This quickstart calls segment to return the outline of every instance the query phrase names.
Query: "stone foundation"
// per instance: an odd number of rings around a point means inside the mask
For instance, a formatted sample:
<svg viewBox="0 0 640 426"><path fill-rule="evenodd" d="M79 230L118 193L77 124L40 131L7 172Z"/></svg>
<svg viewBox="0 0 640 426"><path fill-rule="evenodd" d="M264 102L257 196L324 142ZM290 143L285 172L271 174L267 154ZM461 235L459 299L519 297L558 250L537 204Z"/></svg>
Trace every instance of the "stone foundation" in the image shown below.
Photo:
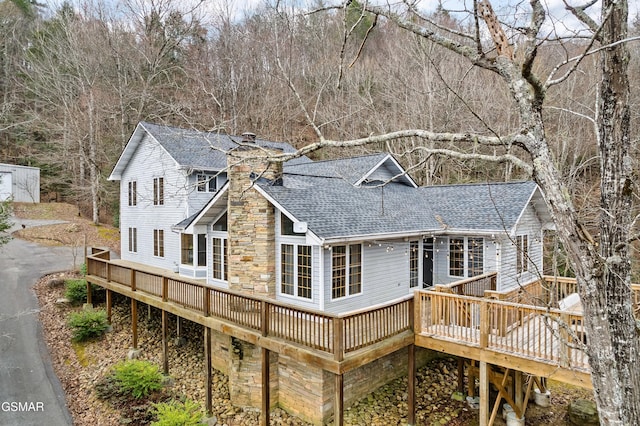
<svg viewBox="0 0 640 426"><path fill-rule="evenodd" d="M334 413L335 378L334 374L273 352L270 355L270 403L273 408L277 406L302 419L315 425L323 425L332 420ZM230 397L234 406L261 409L262 379L261 348L238 339L233 339L220 333L212 332L213 362L215 368L228 374ZM407 375L408 361L408 349L405 348L344 374L344 403L345 409L378 388L396 379ZM435 357L436 353L420 348L416 348L416 366L419 368Z"/></svg>

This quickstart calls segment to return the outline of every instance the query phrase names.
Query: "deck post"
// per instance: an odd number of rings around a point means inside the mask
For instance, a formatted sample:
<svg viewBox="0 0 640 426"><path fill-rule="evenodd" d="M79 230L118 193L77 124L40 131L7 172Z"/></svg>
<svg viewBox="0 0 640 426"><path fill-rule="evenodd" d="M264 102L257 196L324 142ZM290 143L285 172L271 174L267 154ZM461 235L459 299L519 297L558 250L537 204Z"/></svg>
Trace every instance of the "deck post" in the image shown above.
<svg viewBox="0 0 640 426"><path fill-rule="evenodd" d="M168 376L169 373L168 351L167 330L167 313L163 308L162 313L162 345L163 367L163 373Z"/></svg>
<svg viewBox="0 0 640 426"><path fill-rule="evenodd" d="M416 380L416 370L415 347L414 343L408 346L408 425L415 425Z"/></svg>
<svg viewBox="0 0 640 426"><path fill-rule="evenodd" d="M465 392L464 391L464 358L459 357L457 361L457 377L458 381L457 386L457 391L461 393Z"/></svg>
<svg viewBox="0 0 640 426"><path fill-rule="evenodd" d="M110 325L112 322L112 292L110 289L106 289L106 300L107 320Z"/></svg>
<svg viewBox="0 0 640 426"><path fill-rule="evenodd" d="M132 332L132 345L133 349L137 349L138 348L138 344L137 321L137 302L135 299L131 298L131 310Z"/></svg>
<svg viewBox="0 0 640 426"><path fill-rule="evenodd" d="M88 281L86 281L86 285L87 299L86 301L87 305L91 306L92 304L92 284Z"/></svg>
<svg viewBox="0 0 640 426"><path fill-rule="evenodd" d="M483 361L479 361L479 378L480 383L479 396L480 400L479 415L479 426L488 426L489 422L489 384L488 375L489 375L487 362Z"/></svg>
<svg viewBox="0 0 640 426"><path fill-rule="evenodd" d="M344 378L342 374L335 374L335 381L334 388L335 386L334 407L334 426L343 426L344 418Z"/></svg>
<svg viewBox="0 0 640 426"><path fill-rule="evenodd" d="M523 394L523 372L516 370L514 373L514 401L519 408L522 409L524 405ZM524 416L524 410L523 413Z"/></svg>
<svg viewBox="0 0 640 426"><path fill-rule="evenodd" d="M169 281L168 277L164 276L162 278L162 289L161 291L163 303L168 301L168 281Z"/></svg>
<svg viewBox="0 0 640 426"><path fill-rule="evenodd" d="M270 417L270 351L266 348L261 348L262 374L262 409L260 421L261 426L268 426Z"/></svg>
<svg viewBox="0 0 640 426"><path fill-rule="evenodd" d="M333 339L334 359L339 362L343 361L344 357L344 336L343 331L344 321L342 317L337 317L333 319Z"/></svg>
<svg viewBox="0 0 640 426"><path fill-rule="evenodd" d="M211 354L211 330L208 326L204 326L204 346L205 376L206 382L205 389L206 401L205 403L207 416L211 416L212 412L212 377Z"/></svg>
<svg viewBox="0 0 640 426"><path fill-rule="evenodd" d="M486 348L488 345L490 329L489 324L489 305L485 298L480 303L480 339L479 343L481 348Z"/></svg>

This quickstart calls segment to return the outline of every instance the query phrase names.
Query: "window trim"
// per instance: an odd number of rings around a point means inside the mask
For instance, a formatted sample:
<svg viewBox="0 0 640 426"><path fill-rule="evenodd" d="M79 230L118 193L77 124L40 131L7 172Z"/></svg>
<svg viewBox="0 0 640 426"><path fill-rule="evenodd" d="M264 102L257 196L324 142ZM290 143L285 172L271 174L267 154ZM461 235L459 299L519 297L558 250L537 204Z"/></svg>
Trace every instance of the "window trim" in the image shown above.
<svg viewBox="0 0 640 426"><path fill-rule="evenodd" d="M278 291L280 295L307 301L313 301L313 269L313 246L306 244L297 242L290 240L280 241L280 266L279 282ZM285 270L285 246L291 247L291 270ZM291 277L291 282L286 285L291 287L292 293L284 291L285 281L285 274ZM301 295L302 291L308 288L309 297ZM308 259L308 265L303 265L301 261L304 257ZM301 274L301 268L308 270L308 274L303 276ZM308 287L302 285L304 278L308 280ZM307 249L307 253L300 252Z"/></svg>
<svg viewBox="0 0 640 426"><path fill-rule="evenodd" d="M409 242L409 288L418 288L420 281L420 259L421 255L420 248L420 243L417 239Z"/></svg>
<svg viewBox="0 0 640 426"><path fill-rule="evenodd" d="M128 206L137 206L137 181L133 180L128 182Z"/></svg>
<svg viewBox="0 0 640 426"><path fill-rule="evenodd" d="M356 244L338 245L331 247L331 276L331 301L363 294L363 245L360 243ZM343 258L344 263L336 266L335 262L337 258L335 254L336 250L344 247L344 254L339 257ZM359 247L359 262L353 263L351 247ZM344 285L336 288L336 279L341 277L344 281ZM344 293L336 295L338 289L344 287ZM351 281L357 275L358 281L356 285ZM335 277L338 271L342 271L342 275ZM353 291L355 287L358 291Z"/></svg>
<svg viewBox="0 0 640 426"><path fill-rule="evenodd" d="M204 193L214 193L218 192L217 175L213 174L203 173L196 173L196 191ZM215 187L212 189L212 185Z"/></svg>
<svg viewBox="0 0 640 426"><path fill-rule="evenodd" d="M133 227L129 227L128 230L128 248L130 253L137 253L137 228Z"/></svg>
<svg viewBox="0 0 640 426"><path fill-rule="evenodd" d="M153 179L153 206L160 206L164 205L164 177L157 177Z"/></svg>
<svg viewBox="0 0 640 426"><path fill-rule="evenodd" d="M221 233L216 233L211 236L211 258L212 264L211 269L212 279L219 281L226 282L228 281L228 236ZM216 247L219 247L219 262L216 261ZM219 271L220 276L216 278L216 265L219 264L218 273ZM221 244L217 245L215 240L219 240Z"/></svg>
<svg viewBox="0 0 640 426"><path fill-rule="evenodd" d="M486 254L485 253L485 238L480 236L450 237L448 239L448 269L447 271L448 277L460 279L470 278L484 274ZM477 240L481 241L480 248L481 246L482 272L477 274L471 275L470 258L471 255L469 243L470 240ZM452 253L451 244L452 240L462 240L462 250L461 254L462 266L462 275L452 275Z"/></svg>
<svg viewBox="0 0 640 426"><path fill-rule="evenodd" d="M190 266L194 266L194 234L180 233L180 264ZM185 247L185 242L187 243L187 247ZM184 260L186 256L186 261Z"/></svg>
<svg viewBox="0 0 640 426"><path fill-rule="evenodd" d="M154 257L164 258L165 251L164 248L164 230L160 229L153 229L153 253Z"/></svg>
<svg viewBox="0 0 640 426"><path fill-rule="evenodd" d="M529 256L530 243L528 234L522 234L516 236L515 244L516 252L516 272L518 275L523 274L529 272L529 265L530 261Z"/></svg>

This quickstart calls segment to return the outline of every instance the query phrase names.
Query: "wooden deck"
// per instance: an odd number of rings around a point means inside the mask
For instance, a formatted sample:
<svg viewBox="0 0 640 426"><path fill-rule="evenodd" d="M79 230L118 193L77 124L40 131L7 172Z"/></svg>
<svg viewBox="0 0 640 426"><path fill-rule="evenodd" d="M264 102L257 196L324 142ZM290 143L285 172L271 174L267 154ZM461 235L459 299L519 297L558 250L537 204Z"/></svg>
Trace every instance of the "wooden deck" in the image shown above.
<svg viewBox="0 0 640 426"><path fill-rule="evenodd" d="M466 280L446 286L437 286L436 291L416 291L414 295L380 306L344 315L334 315L297 307L266 298L208 286L202 280L190 280L162 270L116 260L109 260L107 252L99 252L87 258L88 281L233 336L277 352L282 352L304 361L311 361L327 370L340 374L411 344L540 376L550 377L584 387L590 387L589 364L584 349L589 340L584 331L582 315L550 308L559 300L577 289L575 280L548 278L528 286L528 291L519 290L511 293L495 293L495 274L486 274L474 280ZM634 286L634 306L638 309L640 286ZM470 289L473 296L463 294ZM478 297L484 291L485 297Z"/></svg>
<svg viewBox="0 0 640 426"><path fill-rule="evenodd" d="M201 280L187 279L160 269L118 260L110 260L107 252L99 252L87 258L87 281L229 335L305 362L310 362L328 371L340 374L412 344L414 340L413 325L414 312L413 307L414 297L410 296L365 310L341 315L336 315L300 308L260 296L250 296L236 291L208 286Z"/></svg>
<svg viewBox="0 0 640 426"><path fill-rule="evenodd" d="M572 314L553 309L530 306L507 302L435 292L419 292L416 307L420 318L419 327L416 331L416 344L475 360L482 361L539 376L550 377L584 387L591 387L588 358L584 351L588 339L582 326L582 314Z"/></svg>

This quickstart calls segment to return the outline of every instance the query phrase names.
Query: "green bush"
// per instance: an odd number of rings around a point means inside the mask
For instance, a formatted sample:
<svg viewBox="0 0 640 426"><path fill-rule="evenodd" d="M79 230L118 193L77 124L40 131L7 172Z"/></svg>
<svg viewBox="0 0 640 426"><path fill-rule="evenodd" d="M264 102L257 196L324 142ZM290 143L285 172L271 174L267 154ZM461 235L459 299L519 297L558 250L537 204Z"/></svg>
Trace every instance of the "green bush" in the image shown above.
<svg viewBox="0 0 640 426"><path fill-rule="evenodd" d="M84 279L69 279L65 281L65 296L71 303L76 305L84 303L87 301L87 281ZM105 289L94 284L91 284L93 298L93 302L99 301L103 301L105 296Z"/></svg>
<svg viewBox="0 0 640 426"><path fill-rule="evenodd" d="M72 331L72 340L75 342L81 342L101 336L108 329L109 325L106 311L102 310L83 310L83 311L71 313L68 319L68 324Z"/></svg>
<svg viewBox="0 0 640 426"><path fill-rule="evenodd" d="M139 360L128 360L116 364L113 368L113 374L117 384L122 393L131 395L137 399L147 396L152 392L161 390L163 377L160 371L159 367L147 361Z"/></svg>
<svg viewBox="0 0 640 426"><path fill-rule="evenodd" d="M194 426L203 425L202 420L203 415L200 406L195 402L187 399L183 402L173 400L165 403L158 403L153 405L153 412L157 417L157 421L150 424L153 426Z"/></svg>
<svg viewBox="0 0 640 426"><path fill-rule="evenodd" d="M82 279L70 279L65 281L65 297L72 303L77 304L86 302L87 298L87 284L86 280Z"/></svg>

